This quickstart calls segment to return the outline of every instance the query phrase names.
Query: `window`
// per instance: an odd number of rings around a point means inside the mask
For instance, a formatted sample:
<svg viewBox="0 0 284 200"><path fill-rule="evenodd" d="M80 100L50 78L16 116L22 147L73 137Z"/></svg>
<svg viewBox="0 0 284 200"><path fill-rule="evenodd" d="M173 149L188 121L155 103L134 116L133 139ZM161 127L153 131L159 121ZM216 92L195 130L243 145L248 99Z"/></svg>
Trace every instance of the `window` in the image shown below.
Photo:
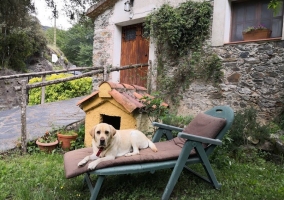
<svg viewBox="0 0 284 200"><path fill-rule="evenodd" d="M231 3L232 13L231 36L231 41L243 41L242 31L248 27L262 25L272 30L271 36L272 38L277 37L282 37L283 11L283 5L278 14L273 14L273 12L267 8L270 0L252 0L248 1L235 1Z"/></svg>

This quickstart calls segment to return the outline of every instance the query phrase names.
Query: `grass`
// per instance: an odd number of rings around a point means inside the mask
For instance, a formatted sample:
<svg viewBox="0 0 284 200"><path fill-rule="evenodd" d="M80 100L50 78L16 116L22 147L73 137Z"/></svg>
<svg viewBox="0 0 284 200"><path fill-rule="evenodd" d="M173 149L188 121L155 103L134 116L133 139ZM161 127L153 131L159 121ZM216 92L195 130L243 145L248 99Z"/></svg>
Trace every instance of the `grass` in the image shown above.
<svg viewBox="0 0 284 200"><path fill-rule="evenodd" d="M64 177L63 156L61 153L48 154L42 153L35 153L21 156L19 153L8 153L0 156L0 199L17 200L45 200L49 199L53 200L58 199L62 200L77 199L90 199L90 194L87 188L82 189L83 175L72 179L67 179ZM189 173L184 171L177 183L170 198L176 200L189 199L227 199L274 200L284 199L284 166L265 161L253 163L250 162L242 163L231 160L232 164L219 170L213 163L213 168L219 181L222 185L221 190L215 190L207 183ZM98 199L108 200L131 199L160 199L171 172L170 170L160 170L153 174L149 173L144 173L127 175L111 176L107 177L101 189ZM197 170L201 170L200 165L192 165Z"/></svg>

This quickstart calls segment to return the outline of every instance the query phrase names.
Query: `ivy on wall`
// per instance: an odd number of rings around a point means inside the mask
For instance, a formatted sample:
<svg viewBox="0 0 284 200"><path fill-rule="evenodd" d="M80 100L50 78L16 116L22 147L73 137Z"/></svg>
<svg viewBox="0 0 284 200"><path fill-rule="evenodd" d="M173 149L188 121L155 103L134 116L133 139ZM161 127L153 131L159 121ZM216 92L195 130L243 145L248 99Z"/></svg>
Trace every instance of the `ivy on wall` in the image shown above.
<svg viewBox="0 0 284 200"><path fill-rule="evenodd" d="M156 44L157 68L157 86L158 90L164 97L173 96L172 100L174 104L179 102L179 99L176 94L182 89L186 89L192 80L199 78L207 81L209 80L215 83L219 82L222 76L221 69L221 62L217 55L212 54L209 49L204 49L205 42L208 38L210 31L212 11L213 9L210 2L198 2L189 1L182 3L177 7L173 7L168 4L164 4L161 8L146 17L144 31L145 36L152 38Z"/></svg>

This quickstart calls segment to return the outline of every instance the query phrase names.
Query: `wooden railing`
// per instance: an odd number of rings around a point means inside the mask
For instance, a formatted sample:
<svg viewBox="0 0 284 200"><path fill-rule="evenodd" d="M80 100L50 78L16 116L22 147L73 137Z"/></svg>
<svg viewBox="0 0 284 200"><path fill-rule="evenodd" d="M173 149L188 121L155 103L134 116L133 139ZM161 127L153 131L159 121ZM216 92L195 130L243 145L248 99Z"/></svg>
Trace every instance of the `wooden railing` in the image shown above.
<svg viewBox="0 0 284 200"><path fill-rule="evenodd" d="M28 91L29 89L41 87L42 89L42 97L41 102L44 103L44 91L43 91L45 86L59 83L73 80L85 77L89 77L98 74L103 74L103 81L107 80L108 75L110 72L129 69L143 67L148 66L148 62L143 64L139 64L123 66L114 68L108 67L87 67L67 69L67 70L48 71L33 73L20 74L5 76L0 76L0 80L10 79L15 78L26 78L39 76L43 76L43 82L31 84L28 84L28 81L25 79L20 81L20 86L13 88L17 91L21 91L21 142L22 152L27 152L27 132L26 115L27 99ZM45 81L45 76L48 75L62 73L69 73L75 71L86 71L79 75L75 75L70 77L59 79L49 81Z"/></svg>

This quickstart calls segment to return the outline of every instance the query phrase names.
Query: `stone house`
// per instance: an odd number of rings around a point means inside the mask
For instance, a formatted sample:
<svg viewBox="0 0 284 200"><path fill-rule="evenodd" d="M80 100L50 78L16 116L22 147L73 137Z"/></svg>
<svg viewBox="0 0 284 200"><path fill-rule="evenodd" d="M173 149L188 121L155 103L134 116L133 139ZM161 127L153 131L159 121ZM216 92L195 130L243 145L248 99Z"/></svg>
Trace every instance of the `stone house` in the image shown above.
<svg viewBox="0 0 284 200"><path fill-rule="evenodd" d="M283 57L284 53L283 12L283 8L276 14L266 8L269 0L209 0L213 6L212 26L211 37L209 42L212 50L222 59L224 76L222 82L218 87L197 81L191 84L187 91L183 93L183 98L178 109L179 114L186 115L190 114L194 115L199 112L206 110L216 105L230 105L234 110L238 110L250 107L256 108L259 112L261 119L268 120L275 116L283 106L281 99L284 95L284 62ZM93 62L94 66L112 66L116 67L131 64L143 63L148 62L150 67L142 69L139 76L146 76L148 82L140 82L146 87L155 90L155 44L144 39L141 34L142 30L141 25L147 15L157 9L163 4L168 3L173 6L178 6L183 0L170 1L166 0L103 0L87 9L87 16L94 19L94 31ZM266 39L259 39L247 41L243 41L242 30L250 26L257 26L261 24L272 30L271 36ZM129 83L140 79L125 72L113 72L107 79L114 82ZM220 95L213 95L221 89Z"/></svg>

